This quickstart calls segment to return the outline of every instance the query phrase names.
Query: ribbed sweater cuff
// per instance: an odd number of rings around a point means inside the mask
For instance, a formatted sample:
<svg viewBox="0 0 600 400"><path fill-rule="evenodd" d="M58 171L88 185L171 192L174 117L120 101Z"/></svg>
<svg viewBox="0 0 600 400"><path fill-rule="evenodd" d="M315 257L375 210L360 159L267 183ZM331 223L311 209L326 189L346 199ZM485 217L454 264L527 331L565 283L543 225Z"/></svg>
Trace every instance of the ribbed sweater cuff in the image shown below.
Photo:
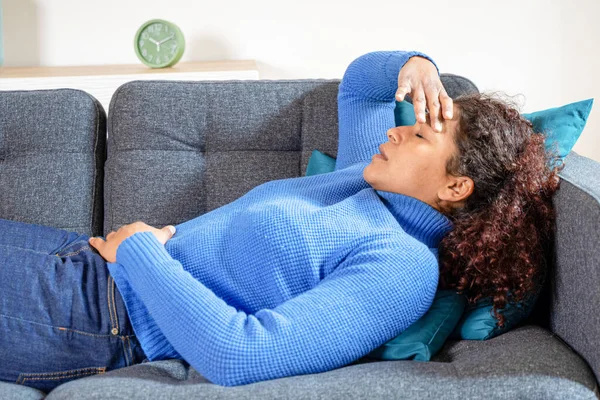
<svg viewBox="0 0 600 400"><path fill-rule="evenodd" d="M159 242L155 235L151 232L138 232L125 239L118 247L116 255L116 262L126 266L127 271L130 276L135 275L139 275L137 269L142 268L147 268L147 266L171 261L172 258L165 248L163 244Z"/></svg>
<svg viewBox="0 0 600 400"><path fill-rule="evenodd" d="M386 75L393 85L398 86L398 76L402 67L403 67L405 63L409 61L411 57L416 56L420 56L425 58L432 62L434 66L435 66L439 77L439 69L433 59L421 52L417 51L409 51L405 53L396 51L392 52L386 63Z"/></svg>
<svg viewBox="0 0 600 400"><path fill-rule="evenodd" d="M182 358L174 349L161 332L145 306L141 301L131 285L125 269L120 263L107 263L107 266L114 279L125 305L131 324L144 352L150 361L175 358L180 359Z"/></svg>
<svg viewBox="0 0 600 400"><path fill-rule="evenodd" d="M119 289L125 291L121 294L125 299L132 324L138 326L141 331L136 333L141 343L144 351L150 360L169 358L179 358L177 353L166 339L148 313L148 309L141 303L133 301L130 297L143 293L153 293L156 288L151 286L158 282L165 282L164 275L177 264L152 232L138 232L122 241L117 250L116 260L127 280L126 285L122 277L114 281L120 281Z"/></svg>

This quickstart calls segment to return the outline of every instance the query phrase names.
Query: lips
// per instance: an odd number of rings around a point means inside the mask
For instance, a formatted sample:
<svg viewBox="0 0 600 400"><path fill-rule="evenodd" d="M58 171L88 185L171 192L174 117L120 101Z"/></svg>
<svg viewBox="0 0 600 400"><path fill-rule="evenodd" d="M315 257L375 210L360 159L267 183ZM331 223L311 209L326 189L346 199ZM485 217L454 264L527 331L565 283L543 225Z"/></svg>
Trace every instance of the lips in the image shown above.
<svg viewBox="0 0 600 400"><path fill-rule="evenodd" d="M387 162L388 158L383 149L382 145L380 145L379 148L379 150L381 154Z"/></svg>

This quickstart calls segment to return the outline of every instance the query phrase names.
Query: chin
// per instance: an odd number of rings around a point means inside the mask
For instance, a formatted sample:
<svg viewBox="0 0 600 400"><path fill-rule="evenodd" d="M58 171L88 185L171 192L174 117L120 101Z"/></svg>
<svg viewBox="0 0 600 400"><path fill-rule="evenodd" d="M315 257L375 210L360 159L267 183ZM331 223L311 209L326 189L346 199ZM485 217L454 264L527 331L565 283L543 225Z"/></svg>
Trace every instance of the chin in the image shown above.
<svg viewBox="0 0 600 400"><path fill-rule="evenodd" d="M363 173L363 177L365 181L373 187L375 188L375 181L373 178L370 167L373 165L371 164L369 164L364 168Z"/></svg>

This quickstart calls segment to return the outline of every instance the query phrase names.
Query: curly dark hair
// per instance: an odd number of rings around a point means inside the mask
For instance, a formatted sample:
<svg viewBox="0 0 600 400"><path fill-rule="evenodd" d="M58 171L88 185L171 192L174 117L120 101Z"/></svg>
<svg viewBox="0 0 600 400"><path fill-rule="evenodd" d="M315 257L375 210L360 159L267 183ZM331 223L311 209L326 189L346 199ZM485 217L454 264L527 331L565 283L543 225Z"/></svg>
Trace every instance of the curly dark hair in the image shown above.
<svg viewBox="0 0 600 400"><path fill-rule="evenodd" d="M492 298L494 315L500 328L504 327L505 317L499 310L504 309L509 301L516 304L543 284L548 266L544 254L544 247L554 234L555 218L552 196L559 187L559 173L564 167L556 146L550 151L545 148L546 133L535 133L531 122L524 118L511 100L505 100L497 92L462 95L453 100L459 115L456 135L454 139L458 152L447 162L446 169L449 174L470 177L474 183L474 191L466 200L463 208L456 208L445 212L455 226L442 240L439 245L440 273L440 289L455 288L459 294L465 294L469 303L474 304L481 298Z"/></svg>

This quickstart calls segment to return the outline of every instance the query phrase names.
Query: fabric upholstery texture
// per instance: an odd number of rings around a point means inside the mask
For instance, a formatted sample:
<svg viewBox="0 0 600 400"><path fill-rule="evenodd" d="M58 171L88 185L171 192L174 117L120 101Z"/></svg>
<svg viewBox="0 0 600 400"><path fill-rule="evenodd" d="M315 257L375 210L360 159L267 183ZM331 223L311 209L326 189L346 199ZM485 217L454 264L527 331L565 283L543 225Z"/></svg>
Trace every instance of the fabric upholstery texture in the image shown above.
<svg viewBox="0 0 600 400"><path fill-rule="evenodd" d="M226 389L208 382L183 361L172 360L146 363L63 384L49 394L48 399L87 398L188 398L197 395L206 398L271 398L474 398L593 399L596 381L600 376L600 353L596 339L600 333L600 320L589 304L600 304L600 253L597 249L600 215L600 164L572 152L567 157L561 188L554 200L557 212L557 244L548 254L554 258L553 277L549 279L526 325L487 341L449 341L430 362L407 361L360 361L342 368L318 374L291 377ZM260 183L273 179L303 175L313 148L335 157L337 153L337 116L335 104L339 80L282 80L274 81L134 82L122 86L112 99L108 125L108 153L104 181L104 226L100 236L138 219L155 226L180 223L233 200ZM70 97L59 91L26 93L31 99L21 101L18 111L7 115L19 93L0 93L0 217L43 223L65 229L92 227L93 203L91 194L95 171L89 158L77 165L83 184L63 187L62 193L35 190L48 184L48 176L41 173L18 174L20 168L38 172L44 162L31 162L7 169L7 161L24 143L54 148L51 142L72 145L88 137L86 150L101 152L101 135L97 144L90 139L95 117L88 97L72 91ZM12 384L0 384L0 398L42 398L39 391ZM69 154L55 158L54 180L73 173ZM84 129L71 130L64 119L82 117ZM37 122L26 129L16 130L22 118L36 120L32 113L40 114ZM176 166L177 173L167 176L161 173L166 163ZM54 142L39 133L41 128L54 132ZM60 197L65 212L56 212L56 199ZM35 193L33 200L23 200L23 193ZM82 104L89 105L88 111L81 111ZM8 190L22 185L22 191ZM62 118L55 116L62 109Z"/></svg>
<svg viewBox="0 0 600 400"><path fill-rule="evenodd" d="M584 354L587 361L595 371L596 378L600 380L600 347L597 342L600 335L600 316L594 309L600 303L600 254L597 247L600 242L600 163L579 155L572 151L565 159L565 168L561 174L561 188L553 199L557 215L556 222L557 228L554 267L551 273L552 279L548 290L555 295L549 299L550 313L541 313L548 316L549 328L567 342L578 354Z"/></svg>
<svg viewBox="0 0 600 400"><path fill-rule="evenodd" d="M179 223L233 201L254 187L269 180L300 176L305 169L312 150L318 148L329 153L337 154L337 137L331 133L337 131L337 113L335 109L338 81L315 80L303 82L280 81L276 82L256 81L252 86L242 81L213 82L207 85L200 85L196 82L130 82L120 87L111 100L108 128L108 156L105 167L106 210L104 228L105 234L139 218L154 226ZM166 169L179 171L166 177L160 172ZM157 89L161 94L161 100L156 100ZM161 182L153 186L147 182Z"/></svg>
<svg viewBox="0 0 600 400"><path fill-rule="evenodd" d="M106 137L106 114L100 103L85 91L71 89L32 91L0 91L0 217L25 222L46 225L90 235L100 235L103 223L103 183Z"/></svg>

